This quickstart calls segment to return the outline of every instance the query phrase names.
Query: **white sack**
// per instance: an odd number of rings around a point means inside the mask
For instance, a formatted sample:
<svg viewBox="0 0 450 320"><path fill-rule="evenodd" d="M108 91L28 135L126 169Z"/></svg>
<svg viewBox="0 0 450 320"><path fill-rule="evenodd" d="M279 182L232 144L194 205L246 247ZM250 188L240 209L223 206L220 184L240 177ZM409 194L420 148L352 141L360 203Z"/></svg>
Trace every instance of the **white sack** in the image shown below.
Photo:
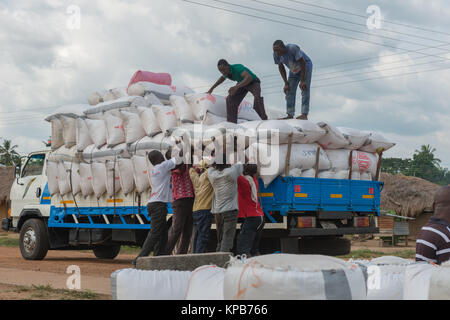
<svg viewBox="0 0 450 320"><path fill-rule="evenodd" d="M85 120L86 119L78 118L76 120L76 139L77 151L81 152L82 151L88 146L93 144L94 143L89 133L89 130Z"/></svg>
<svg viewBox="0 0 450 320"><path fill-rule="evenodd" d="M302 170L298 168L293 168L295 169L291 169L289 172L289 176L297 177L301 177L302 173Z"/></svg>
<svg viewBox="0 0 450 320"><path fill-rule="evenodd" d="M446 262L441 264L441 266L436 269L433 273L430 280L430 285L429 300L450 300L450 261Z"/></svg>
<svg viewBox="0 0 450 320"><path fill-rule="evenodd" d="M327 123L323 122L320 122L316 124L327 132L326 133L323 137L318 140L318 143L325 149L336 149L347 148L350 146L350 142L346 139L340 131L336 128Z"/></svg>
<svg viewBox="0 0 450 320"><path fill-rule="evenodd" d="M303 140L299 140L298 143L308 144L317 142L320 139L325 136L326 130L319 127L318 125L311 121L307 120L291 119L286 120L281 120L283 121L298 131L300 131L304 136Z"/></svg>
<svg viewBox="0 0 450 320"><path fill-rule="evenodd" d="M51 161L57 162L62 161L77 161L78 159L76 148L75 146L74 146L70 148L66 148L64 145L59 148L58 149L51 152L48 157L48 160Z"/></svg>
<svg viewBox="0 0 450 320"><path fill-rule="evenodd" d="M376 174L378 159L378 155L354 150L352 154L352 171L361 172L359 173L368 172L375 177ZM344 170L349 170L349 166L350 150L340 149L336 150L326 150L327 155L331 163L331 167L337 171Z"/></svg>
<svg viewBox="0 0 450 320"><path fill-rule="evenodd" d="M94 162L91 164L92 176L92 183L94 192L97 198L100 198L106 191L106 170L105 163L99 162Z"/></svg>
<svg viewBox="0 0 450 320"><path fill-rule="evenodd" d="M110 114L105 114L104 118L106 127L106 136L107 144L110 148L114 146L125 142L125 136L123 120L121 118L114 116Z"/></svg>
<svg viewBox="0 0 450 320"><path fill-rule="evenodd" d="M173 137L168 137L161 133L153 137L145 137L137 141L129 146L128 149L129 153L134 155L145 156L147 155L147 153L153 150L158 150L163 152L163 154L171 147L175 147L175 142Z"/></svg>
<svg viewBox="0 0 450 320"><path fill-rule="evenodd" d="M301 177L306 178L315 178L315 169L309 169L305 170L302 170Z"/></svg>
<svg viewBox="0 0 450 320"><path fill-rule="evenodd" d="M63 129L63 124L62 124L60 119L54 117L51 121L51 128L52 132L51 139L51 150L55 150L59 148L64 144Z"/></svg>
<svg viewBox="0 0 450 320"><path fill-rule="evenodd" d="M140 195L143 191L144 192L150 188L149 171L148 163L147 161L147 157L134 155L132 158L133 170L133 175L136 188L137 191Z"/></svg>
<svg viewBox="0 0 450 320"><path fill-rule="evenodd" d="M247 259L243 261L233 259L225 272L224 285L224 299L229 300L358 300L366 300L366 287L362 270L356 266L337 258L317 255L271 254Z"/></svg>
<svg viewBox="0 0 450 320"><path fill-rule="evenodd" d="M69 178L71 179L71 185L72 193L74 196L80 193L81 191L81 181L79 168L79 164L74 162L70 163L65 163L66 167L70 169L70 174Z"/></svg>
<svg viewBox="0 0 450 320"><path fill-rule="evenodd" d="M122 158L117 160L117 166L120 179L119 179L122 190L125 195L127 195L135 191L134 177L133 162L131 159Z"/></svg>
<svg viewBox="0 0 450 320"><path fill-rule="evenodd" d="M177 95L173 95L171 96L170 97L170 102L174 109L178 119L179 119L181 123L193 123L194 121L194 117L190 106L186 101L184 97L176 96Z"/></svg>
<svg viewBox="0 0 450 320"><path fill-rule="evenodd" d="M79 165L80 179L81 194L85 197L89 196L94 193L94 191L92 183L93 177L91 167L91 165L86 163L80 163Z"/></svg>
<svg viewBox="0 0 450 320"><path fill-rule="evenodd" d="M101 90L96 92L95 92L91 94L88 98L88 103L93 106L98 104L102 102L104 102L104 100L103 98L107 91L105 90Z"/></svg>
<svg viewBox="0 0 450 320"><path fill-rule="evenodd" d="M157 120L162 131L163 132L165 132L172 128L177 127L178 121L174 110L173 107L165 106L152 106L152 109Z"/></svg>
<svg viewBox="0 0 450 320"><path fill-rule="evenodd" d="M100 103L94 107L91 107L83 112L90 118L108 111L119 109L124 109L129 108L132 104L136 105L142 104L147 106L147 103L143 97L137 96L125 96L118 99L108 101Z"/></svg>
<svg viewBox="0 0 450 320"><path fill-rule="evenodd" d="M318 177L318 178L325 179L336 179L336 172L331 170L327 170L319 172Z"/></svg>
<svg viewBox="0 0 450 320"><path fill-rule="evenodd" d="M207 111L204 117L203 116L202 124L207 125L215 125L217 124L226 122L226 123L230 123L232 122L227 122L227 118L215 115L212 113L208 111ZM237 123L239 124L249 121L247 120L238 118Z"/></svg>
<svg viewBox="0 0 450 320"><path fill-rule="evenodd" d="M372 176L370 172L364 172L360 174L360 180L365 181L372 181Z"/></svg>
<svg viewBox="0 0 450 320"><path fill-rule="evenodd" d="M59 173L58 168L58 163L54 161L48 161L47 164L47 175L49 192L51 196L52 196L59 193L58 176Z"/></svg>
<svg viewBox="0 0 450 320"><path fill-rule="evenodd" d="M195 118L195 120L202 121L208 111L213 114L220 117L225 118L227 117L226 106L226 98L222 96L205 94L206 93L198 94L188 95L185 97L191 108ZM238 119L251 120L261 120L260 116L257 113L253 108L252 104L244 100L238 107Z"/></svg>
<svg viewBox="0 0 450 320"><path fill-rule="evenodd" d="M106 126L104 120L98 120L86 119L85 122L88 128L90 137L97 148L101 148L102 146L106 144Z"/></svg>
<svg viewBox="0 0 450 320"><path fill-rule="evenodd" d="M104 102L109 101L115 100L120 98L128 96L127 91L126 93L127 88L123 88L116 88L108 90L107 91L103 97Z"/></svg>
<svg viewBox="0 0 450 320"><path fill-rule="evenodd" d="M368 139L370 134L368 132L350 128L343 127L339 127L337 128L350 143L350 144L346 149L356 150L368 143Z"/></svg>
<svg viewBox="0 0 450 320"><path fill-rule="evenodd" d="M149 106L156 105L163 105L162 101L152 93L148 93L150 94L146 94L144 97L145 100Z"/></svg>
<svg viewBox="0 0 450 320"><path fill-rule="evenodd" d="M146 133L142 125L139 115L136 113L134 113L122 111L121 113L123 120L123 124L125 136L125 142L128 144L132 143L146 136Z"/></svg>
<svg viewBox="0 0 450 320"><path fill-rule="evenodd" d="M111 274L111 291L113 300L182 300L185 298L190 275L191 271L180 271L164 270L160 271L148 270L126 269L122 269L116 271Z"/></svg>
<svg viewBox="0 0 450 320"><path fill-rule="evenodd" d="M289 141L289 136L292 135L291 139L292 143L299 143L300 141L304 141L305 135L301 132L295 129L284 121L282 120L266 120L264 121L248 121L239 125L245 129L241 134L247 137L252 141L256 142L272 144L287 144Z"/></svg>
<svg viewBox="0 0 450 320"><path fill-rule="evenodd" d="M380 150L386 151L392 148L392 147L396 145L380 134L375 132L370 132L370 134L368 138L368 143L364 146L359 149L362 151L374 153L378 151L376 150L382 149Z"/></svg>
<svg viewBox="0 0 450 320"><path fill-rule="evenodd" d="M154 114L152 108L146 108L138 107L137 109L141 120L141 124L147 136L152 137L162 132L161 128L157 119Z"/></svg>
<svg viewBox="0 0 450 320"><path fill-rule="evenodd" d="M427 263L422 262L407 266L405 271L405 275L403 293L403 300L428 300L429 296L430 284L431 278L434 272L438 268L434 265Z"/></svg>
<svg viewBox="0 0 450 320"><path fill-rule="evenodd" d="M85 111L90 108L90 106L86 104L76 104L72 105L68 105L57 108L57 109L45 118L46 121L50 121L55 118L62 116L74 118L81 116L83 116Z"/></svg>
<svg viewBox="0 0 450 320"><path fill-rule="evenodd" d="M168 103L171 95L183 96L189 94L193 94L194 92L193 90L185 86L179 85L173 85L169 86L165 85L160 85L148 82L138 82L131 85L128 89L128 95L140 96L144 97L147 94L152 93L159 99L164 103Z"/></svg>
<svg viewBox="0 0 450 320"><path fill-rule="evenodd" d="M71 193L70 178L69 173L69 169L68 169L63 161L62 161L57 164L58 171L58 181L59 193L63 196L67 194Z"/></svg>
<svg viewBox="0 0 450 320"><path fill-rule="evenodd" d="M283 173L285 169L286 157L288 145L271 145L260 143L254 143L249 148L249 162L258 165L258 169L265 186L271 183L275 178ZM316 144L293 144L291 149L290 164L290 169L297 168L304 170L315 168L316 156L317 150L319 146ZM319 170L328 170L331 166L330 162L324 150L320 149L319 164Z"/></svg>
<svg viewBox="0 0 450 320"><path fill-rule="evenodd" d="M119 173L118 165L118 161L106 161L105 165L106 171L106 189L108 197L112 197L116 194L121 190L121 181Z"/></svg>
<svg viewBox="0 0 450 320"><path fill-rule="evenodd" d="M186 295L185 300L224 300L224 283L225 269L218 267L214 265L207 265L196 268L191 274L189 281Z"/></svg>
<svg viewBox="0 0 450 320"><path fill-rule="evenodd" d="M68 149L76 144L76 124L77 126L76 118L74 118L66 116L58 116L61 121L63 128L63 136L64 144Z"/></svg>

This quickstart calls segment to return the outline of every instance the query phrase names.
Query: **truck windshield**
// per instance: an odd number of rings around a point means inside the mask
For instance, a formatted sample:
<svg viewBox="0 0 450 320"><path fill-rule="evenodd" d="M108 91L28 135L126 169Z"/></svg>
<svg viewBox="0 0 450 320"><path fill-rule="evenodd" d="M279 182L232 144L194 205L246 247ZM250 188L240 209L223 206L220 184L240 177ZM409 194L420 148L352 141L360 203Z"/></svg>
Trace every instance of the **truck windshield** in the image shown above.
<svg viewBox="0 0 450 320"><path fill-rule="evenodd" d="M45 154L37 154L30 156L22 172L22 178L24 177L41 175L43 171L44 162L45 158Z"/></svg>

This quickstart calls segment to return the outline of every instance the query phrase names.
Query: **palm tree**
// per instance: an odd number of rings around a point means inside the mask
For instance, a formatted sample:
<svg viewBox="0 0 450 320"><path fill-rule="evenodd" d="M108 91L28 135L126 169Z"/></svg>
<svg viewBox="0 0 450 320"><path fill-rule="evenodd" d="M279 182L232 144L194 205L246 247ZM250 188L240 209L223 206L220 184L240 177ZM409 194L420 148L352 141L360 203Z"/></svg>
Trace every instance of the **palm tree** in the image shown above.
<svg viewBox="0 0 450 320"><path fill-rule="evenodd" d="M0 147L0 164L2 164L8 166L14 166L20 163L20 156L16 150L14 149L18 148L18 145L12 145L12 144L11 140L4 139L3 143Z"/></svg>

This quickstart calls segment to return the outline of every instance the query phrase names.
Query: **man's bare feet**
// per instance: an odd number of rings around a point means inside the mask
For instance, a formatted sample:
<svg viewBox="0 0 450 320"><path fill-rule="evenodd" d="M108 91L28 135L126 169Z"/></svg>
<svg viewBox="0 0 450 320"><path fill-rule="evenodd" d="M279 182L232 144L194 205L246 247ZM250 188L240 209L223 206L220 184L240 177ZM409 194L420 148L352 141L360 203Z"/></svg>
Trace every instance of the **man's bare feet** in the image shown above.
<svg viewBox="0 0 450 320"><path fill-rule="evenodd" d="M303 114L302 115L296 118L296 119L301 120L308 120L308 119L307 115Z"/></svg>

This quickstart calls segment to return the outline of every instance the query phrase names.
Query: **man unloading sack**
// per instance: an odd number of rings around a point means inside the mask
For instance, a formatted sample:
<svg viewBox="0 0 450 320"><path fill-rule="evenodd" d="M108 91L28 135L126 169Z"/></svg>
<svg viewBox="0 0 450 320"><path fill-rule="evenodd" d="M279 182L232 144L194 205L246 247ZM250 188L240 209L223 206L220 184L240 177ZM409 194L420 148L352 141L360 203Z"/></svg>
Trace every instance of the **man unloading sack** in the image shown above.
<svg viewBox="0 0 450 320"><path fill-rule="evenodd" d="M295 117L295 104L296 100L297 86L301 89L302 95L302 99L301 116L297 117L297 119L307 120L309 111L311 78L313 65L311 60L296 44L284 44L282 40L276 40L273 45L274 56L274 62L278 65L279 71L284 82L284 92L286 96L287 117L284 119L290 119ZM287 78L286 71L284 65L289 68L289 78Z"/></svg>
<svg viewBox="0 0 450 320"><path fill-rule="evenodd" d="M441 188L436 192L433 205L434 215L430 218L428 222L421 230L416 241L416 261L423 261L432 262L439 264L450 260L450 186L446 186Z"/></svg>
<svg viewBox="0 0 450 320"><path fill-rule="evenodd" d="M267 116L265 112L263 98L261 95L261 87L259 78L254 73L244 66L240 64L236 64L230 65L226 60L222 59L218 61L218 68L222 75L218 80L207 93L211 95L215 88L221 84L227 79L239 82L237 84L229 89L229 94L226 99L227 109L227 121L230 122L237 123L239 106L249 91L254 95L254 105L253 107L262 120L267 120Z"/></svg>

